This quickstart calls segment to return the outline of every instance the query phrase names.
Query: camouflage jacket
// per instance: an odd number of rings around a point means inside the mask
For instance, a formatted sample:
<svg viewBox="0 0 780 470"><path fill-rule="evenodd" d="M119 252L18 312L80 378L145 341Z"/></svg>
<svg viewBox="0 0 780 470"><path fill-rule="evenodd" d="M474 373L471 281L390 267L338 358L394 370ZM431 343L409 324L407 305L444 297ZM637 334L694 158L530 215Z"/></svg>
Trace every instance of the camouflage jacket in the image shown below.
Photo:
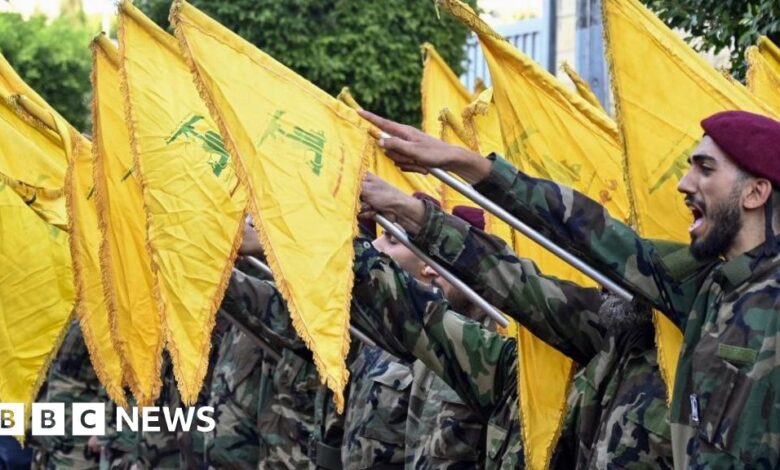
<svg viewBox="0 0 780 470"><path fill-rule="evenodd" d="M411 364L407 361L403 361L380 348L360 343L356 358L350 366L350 389L345 411L345 433L341 456L343 468L359 470L370 468L403 468L405 445L407 416L412 378Z"/></svg>
<svg viewBox="0 0 780 470"><path fill-rule="evenodd" d="M210 467L232 469L254 469L258 467L260 451L260 439L257 428L260 386L263 374L267 372L266 363L274 359L266 359L261 348L234 325L230 325L218 347L210 391L209 405L214 407L215 429L206 436L205 449L207 463Z"/></svg>
<svg viewBox="0 0 780 470"><path fill-rule="evenodd" d="M672 461L665 386L658 368L650 318L636 319L621 328L607 328L601 311L605 298L598 288L588 288L542 275L531 260L519 258L502 241L479 230L431 205L426 203L426 221L413 240L490 302L523 325L540 338L584 366L577 376L568 401L567 415L555 459L559 468L604 468L607 462L622 468L670 468Z"/></svg>
<svg viewBox="0 0 780 470"><path fill-rule="evenodd" d="M714 260L708 263L697 263L682 244L673 256L667 250L673 244L640 238L632 229L610 216L602 206L571 189L521 174L504 160L495 157L492 172L474 188L571 251L578 254L637 294L645 298L677 324L685 334L677 371L670 415L675 466L679 468L774 467L780 465L780 366L780 315L780 255L762 257L758 248L728 261Z"/></svg>
<svg viewBox="0 0 780 470"><path fill-rule="evenodd" d="M485 454L479 456L479 467L512 469L524 467L523 452L517 397L517 365L516 342L484 328L479 322L468 319L450 310L440 291L418 283L389 258L377 251L367 239L359 238L355 242L355 280L353 295L352 321L381 347L408 362L418 359L439 376L451 387L482 424L484 430Z"/></svg>
<svg viewBox="0 0 780 470"><path fill-rule="evenodd" d="M435 469L462 468L468 465L477 466L484 457L484 423L460 397L452 388L422 362L418 360L414 362L412 369L413 382L410 390L409 407L406 427L405 458L405 467L412 469Z"/></svg>
<svg viewBox="0 0 780 470"><path fill-rule="evenodd" d="M278 354L278 359L265 351L259 375L256 427L259 440L259 468L327 468L338 467L343 433L343 417L336 414L330 402L330 396L321 384L310 354L303 341L296 333L283 300L273 284L238 272L231 278L222 306L248 334L252 334Z"/></svg>
<svg viewBox="0 0 780 470"><path fill-rule="evenodd" d="M120 433L115 419L117 405L112 402L106 407L110 412L110 417L106 424L106 435L100 439L102 447L100 462L100 468L108 468L114 470L176 469L181 468L183 464L177 430L166 428L165 420L160 419L160 432L146 432L134 431L124 427ZM172 363L169 356L165 353L161 369L162 383L160 395L152 406L174 408L180 406L181 402L175 382ZM129 407L137 406L129 397Z"/></svg>

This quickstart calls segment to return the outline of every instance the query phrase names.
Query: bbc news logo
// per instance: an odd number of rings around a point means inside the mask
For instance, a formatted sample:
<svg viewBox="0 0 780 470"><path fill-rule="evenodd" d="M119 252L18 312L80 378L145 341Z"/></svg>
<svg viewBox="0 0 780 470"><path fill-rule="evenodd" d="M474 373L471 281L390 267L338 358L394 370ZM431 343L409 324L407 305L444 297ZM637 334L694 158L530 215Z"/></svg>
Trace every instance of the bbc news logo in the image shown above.
<svg viewBox="0 0 780 470"><path fill-rule="evenodd" d="M188 431L209 432L215 430L214 407L171 408L165 407L133 407L129 410L117 406L113 422L118 432L128 429L134 432ZM33 403L31 409L31 432L33 436L63 436L67 434L74 436L103 436L106 432L106 405L102 403L71 403L71 424L66 430L66 403ZM25 408L22 403L0 403L0 436L18 436L24 434Z"/></svg>

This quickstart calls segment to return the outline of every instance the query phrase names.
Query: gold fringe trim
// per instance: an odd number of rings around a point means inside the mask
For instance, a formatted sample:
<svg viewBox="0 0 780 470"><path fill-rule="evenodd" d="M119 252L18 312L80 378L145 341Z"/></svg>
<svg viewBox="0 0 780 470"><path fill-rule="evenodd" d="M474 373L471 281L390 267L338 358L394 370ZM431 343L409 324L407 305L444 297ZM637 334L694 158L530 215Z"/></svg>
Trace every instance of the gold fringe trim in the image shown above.
<svg viewBox="0 0 780 470"><path fill-rule="evenodd" d="M111 380L101 352L97 346L98 341L90 323L86 304L85 291L84 267L82 263L82 254L79 244L81 233L74 219L77 214L75 209L78 204L74 171L75 166L85 142L80 135L76 135L70 126L67 126L59 132L70 132L74 133L70 140L72 144L72 150L65 152L69 154L69 163L66 175L66 205L69 218L69 240L76 291L76 299L75 308L93 367L99 380L104 386L110 398L123 406L127 404L122 387L121 378L118 384ZM58 126L63 124L57 122Z"/></svg>
<svg viewBox="0 0 780 470"><path fill-rule="evenodd" d="M489 94L492 101L492 90L489 92L486 88L477 98L464 109L461 115L463 126L466 136L466 141L471 149L481 153L480 142L478 135L478 127L476 123L477 116L484 116L488 113L490 102L485 99L485 92Z"/></svg>
<svg viewBox="0 0 780 470"><path fill-rule="evenodd" d="M163 319L165 315L165 307L159 287L159 268L153 256L154 251L151 245L150 222L151 217L144 203L144 210L146 221L146 237L145 244L146 252L150 262L153 280L152 292L159 316L160 333L158 342L155 346L155 355L157 359L152 370L148 371L151 378L151 390L143 390L135 375L137 371L130 367L129 384L139 406L151 406L159 395L162 385L161 377L162 359L162 351L165 339L162 329ZM126 15L127 2L123 2L120 6L118 32L120 65L119 69L120 83L120 88L123 99L124 116L130 139L130 146L133 162L145 202L147 191L142 169L139 144L136 139L136 119L132 104L126 57L127 41L125 23L131 15Z"/></svg>
<svg viewBox="0 0 780 470"><path fill-rule="evenodd" d="M350 374L343 363L338 377L327 374L325 363L318 353L315 343L302 318L300 310L292 296L281 266L265 231L266 221L255 203L257 194L245 169L233 136L212 96L202 78L197 64L190 51L185 34L182 28L182 9L186 8L201 21L214 21L182 0L175 0L171 7L169 18L183 56L192 73L196 88L206 104L212 117L215 121L225 139L225 145L235 160L234 165L238 176L248 189L250 197L248 207L256 223L255 227L268 262L273 273L277 288L287 303L294 328L302 338L311 352L322 382L326 384L334 393L334 399L338 413L343 413L345 403L344 390ZM365 174L369 153L373 146L367 130L366 143L362 152L359 174L361 181ZM350 345L349 324L349 315L345 315L342 337L341 353L344 358L348 354ZM351 305L352 287L354 280L354 273L351 269L346 277L347 309ZM359 191L355 192L354 211L355 217L359 210ZM342 117L338 109L334 109L329 100L324 102L337 116ZM355 114L346 122L361 123L361 119ZM354 218L352 239L358 235L357 222ZM302 78L303 84L313 85ZM188 23L193 27L200 29L196 24ZM269 68L260 64L255 64L264 69ZM224 42L224 38L214 38ZM358 126L364 130L366 126Z"/></svg>
<svg viewBox="0 0 780 470"><path fill-rule="evenodd" d="M107 58L103 44L99 44L99 38L107 39L101 34L93 40L90 46L93 54L93 66L90 79L93 89L91 108L93 127L92 163L93 175L93 182L95 189L95 202L97 210L99 230L102 236L99 248L99 260L101 272L101 278L109 324L109 334L111 343L118 356L122 375L124 380L131 368L124 352L122 341L118 336L117 317L117 304L115 288L117 284L114 278L112 269L113 263L110 249L109 232L110 206L108 202L108 194L104 162L106 153L102 140L102 125L100 115L100 98L98 94L98 55L102 54ZM122 406L126 407L126 403L117 402ZM125 398L124 390L121 397Z"/></svg>
<svg viewBox="0 0 780 470"><path fill-rule="evenodd" d="M612 52L612 42L609 25L610 21L607 3L611 0L604 0L601 5L603 22L602 32L605 55L608 66L610 87L614 98L615 116L615 121L619 130L618 135L618 142L622 151L623 180L626 190L629 202L629 223L637 233L642 233L643 228L638 216L637 205L637 192L632 183L631 172L631 166L625 137L626 133L625 120L623 116L622 103L622 93L619 82L616 77L616 65L614 61L614 56Z"/></svg>
<svg viewBox="0 0 780 470"><path fill-rule="evenodd" d="M57 132L56 127L50 119L48 123L40 119L34 114L30 112L30 108L31 101L22 95L14 93L6 96L4 100L6 105L15 112L16 115L36 129L45 137L57 146L63 146L62 141L60 136ZM27 103L27 107L22 104L23 100Z"/></svg>

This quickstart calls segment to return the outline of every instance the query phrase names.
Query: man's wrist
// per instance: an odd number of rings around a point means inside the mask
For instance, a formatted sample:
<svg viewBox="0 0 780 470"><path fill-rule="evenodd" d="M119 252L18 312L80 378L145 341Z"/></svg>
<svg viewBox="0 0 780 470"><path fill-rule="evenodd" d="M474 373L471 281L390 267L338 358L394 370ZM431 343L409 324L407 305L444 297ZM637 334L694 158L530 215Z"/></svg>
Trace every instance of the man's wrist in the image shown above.
<svg viewBox="0 0 780 470"><path fill-rule="evenodd" d="M416 234L421 228L425 221L425 208L424 203L420 200L410 196L402 195L394 204L393 211L397 222L405 231L411 235Z"/></svg>
<svg viewBox="0 0 780 470"><path fill-rule="evenodd" d="M491 167L491 162L477 153L461 147L454 155L447 169L459 176L468 183L473 185L484 179L489 175Z"/></svg>

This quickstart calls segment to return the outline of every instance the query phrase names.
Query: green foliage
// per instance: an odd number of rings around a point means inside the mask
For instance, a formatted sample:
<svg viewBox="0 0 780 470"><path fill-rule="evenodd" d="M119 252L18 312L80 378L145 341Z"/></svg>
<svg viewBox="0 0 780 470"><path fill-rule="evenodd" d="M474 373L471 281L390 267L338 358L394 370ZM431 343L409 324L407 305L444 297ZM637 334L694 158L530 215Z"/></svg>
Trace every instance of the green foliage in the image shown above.
<svg viewBox="0 0 780 470"><path fill-rule="evenodd" d="M420 45L430 41L458 74L462 72L463 49L468 30L444 13L439 20L432 0L382 0L190 0L192 4L334 96L345 85L350 87L357 100L368 109L400 121L415 125L421 123L420 100L420 84L422 69ZM135 4L159 24L167 29L170 0L136 0ZM476 0L468 0L473 6Z"/></svg>
<svg viewBox="0 0 780 470"><path fill-rule="evenodd" d="M87 25L81 16L63 16L50 22L42 16L35 16L26 21L18 14L5 13L0 15L0 51L25 81L77 128L81 130L89 129L89 105L91 58L89 43L95 30Z"/></svg>
<svg viewBox="0 0 780 470"><path fill-rule="evenodd" d="M657 13L664 22L672 27L684 30L693 38L699 38L701 43L696 45L699 50L712 50L717 53L726 48L732 48L731 56L732 72L738 78L744 78L746 67L744 54L747 47L756 43L760 35L766 35L776 43L780 42L780 3L776 0L641 0Z"/></svg>

